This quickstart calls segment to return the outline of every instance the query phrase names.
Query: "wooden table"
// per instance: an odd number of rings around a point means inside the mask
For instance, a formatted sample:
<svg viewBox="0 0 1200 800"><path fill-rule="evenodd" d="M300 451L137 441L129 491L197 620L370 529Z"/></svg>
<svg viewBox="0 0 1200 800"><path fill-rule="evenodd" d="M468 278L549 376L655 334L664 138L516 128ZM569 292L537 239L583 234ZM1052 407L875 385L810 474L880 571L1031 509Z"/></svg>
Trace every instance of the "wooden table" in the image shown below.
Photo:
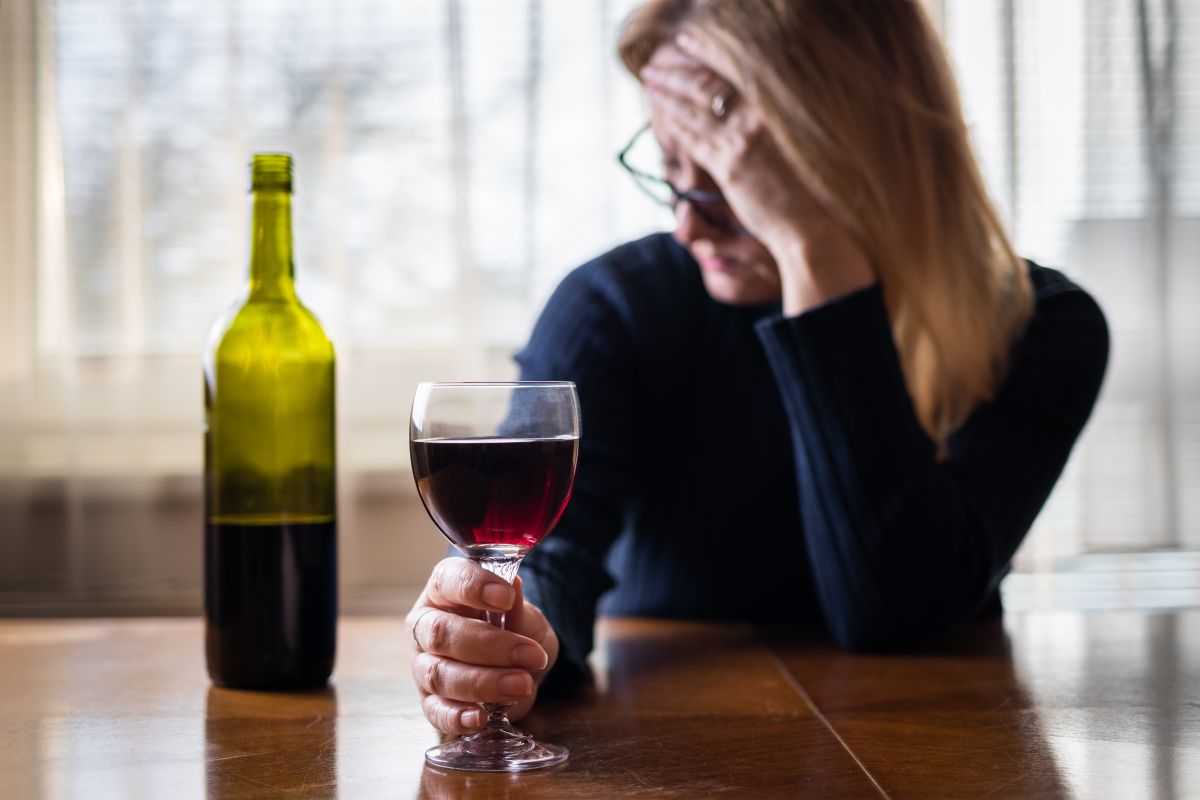
<svg viewBox="0 0 1200 800"><path fill-rule="evenodd" d="M423 765L422 753L437 737L421 717L407 665L411 645L398 618L350 618L341 624L338 667L332 687L314 695L249 693L210 688L204 673L201 622L193 620L0 621L0 794L3 798L372 797L484 798L927 797L1200 797L1200 610L1170 613L1026 613L964 629L935 650L900 656L856 656L840 652L818 633L730 625L618 620L601 623L597 689L578 701L545 704L526 724L536 734L571 747L572 758L563 768L521 776L442 772Z"/></svg>

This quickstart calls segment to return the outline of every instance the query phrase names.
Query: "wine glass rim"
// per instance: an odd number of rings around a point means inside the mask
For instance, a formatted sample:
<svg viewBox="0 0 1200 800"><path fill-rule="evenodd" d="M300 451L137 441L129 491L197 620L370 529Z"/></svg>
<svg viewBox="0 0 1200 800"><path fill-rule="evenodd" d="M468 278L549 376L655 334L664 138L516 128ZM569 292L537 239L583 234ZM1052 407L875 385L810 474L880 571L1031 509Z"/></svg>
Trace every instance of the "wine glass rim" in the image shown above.
<svg viewBox="0 0 1200 800"><path fill-rule="evenodd" d="M572 381L426 381L418 383L418 387L471 387L494 388L574 388L576 384Z"/></svg>

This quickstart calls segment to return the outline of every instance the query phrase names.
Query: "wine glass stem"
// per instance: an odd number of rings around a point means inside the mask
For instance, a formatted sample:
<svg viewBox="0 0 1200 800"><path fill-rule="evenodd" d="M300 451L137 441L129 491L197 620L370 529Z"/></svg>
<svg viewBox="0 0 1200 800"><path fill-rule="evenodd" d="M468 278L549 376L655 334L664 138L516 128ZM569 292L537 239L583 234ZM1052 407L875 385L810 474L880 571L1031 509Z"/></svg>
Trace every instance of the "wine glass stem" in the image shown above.
<svg viewBox="0 0 1200 800"><path fill-rule="evenodd" d="M514 581L523 556L499 558L480 558L476 561L485 569L502 578L512 585ZM507 717L507 709L515 703L482 703L487 717L485 727L481 733L485 734L489 731L500 731L511 732L513 729ZM506 629L506 612L486 612L488 621L501 629Z"/></svg>

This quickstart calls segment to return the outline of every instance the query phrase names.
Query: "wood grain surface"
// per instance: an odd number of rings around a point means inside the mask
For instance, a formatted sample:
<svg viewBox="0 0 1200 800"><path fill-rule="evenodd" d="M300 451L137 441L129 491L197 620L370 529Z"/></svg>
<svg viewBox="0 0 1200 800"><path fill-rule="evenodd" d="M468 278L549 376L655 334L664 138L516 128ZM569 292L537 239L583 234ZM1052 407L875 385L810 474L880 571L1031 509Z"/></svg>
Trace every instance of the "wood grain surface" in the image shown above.
<svg viewBox="0 0 1200 800"><path fill-rule="evenodd" d="M328 690L302 694L254 693L211 688L206 679L199 619L0 621L0 796L7 798L126 798L423 797L427 798L820 797L1200 797L1200 610L1158 614L1033 612L969 626L939 645L908 655L852 655L837 650L819 633L739 625L612 619L600 625L595 688L576 700L543 703L524 724L539 736L569 746L573 756L564 767L520 776L460 773L426 767L421 755L438 737L421 716L407 665L412 646L398 618L348 618L341 621L337 671Z"/></svg>

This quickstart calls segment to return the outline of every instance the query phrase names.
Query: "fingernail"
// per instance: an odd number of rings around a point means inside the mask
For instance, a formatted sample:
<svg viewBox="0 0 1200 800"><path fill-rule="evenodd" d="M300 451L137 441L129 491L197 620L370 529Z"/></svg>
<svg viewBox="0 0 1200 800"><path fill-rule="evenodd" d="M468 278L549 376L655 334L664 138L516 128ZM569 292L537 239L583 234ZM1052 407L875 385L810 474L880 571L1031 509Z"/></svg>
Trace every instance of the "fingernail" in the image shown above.
<svg viewBox="0 0 1200 800"><path fill-rule="evenodd" d="M534 645L522 644L514 647L512 654L512 664L534 670L542 669L546 666L548 659L546 652L541 648Z"/></svg>
<svg viewBox="0 0 1200 800"><path fill-rule="evenodd" d="M482 716L482 711L479 709L471 709L460 712L460 726L467 729L472 729L480 727L483 721Z"/></svg>
<svg viewBox="0 0 1200 800"><path fill-rule="evenodd" d="M523 697L529 695L532 691L532 677L527 673L522 672L520 673L510 673L503 676L499 679L498 687L503 694L513 697Z"/></svg>
<svg viewBox="0 0 1200 800"><path fill-rule="evenodd" d="M695 39L689 34L685 32L682 32L676 35L675 41L678 46L689 50L695 46Z"/></svg>
<svg viewBox="0 0 1200 800"><path fill-rule="evenodd" d="M505 610L509 610L512 606L515 600L515 590L510 586L506 584L491 583L484 587L482 591L482 597L485 602L494 608Z"/></svg>

